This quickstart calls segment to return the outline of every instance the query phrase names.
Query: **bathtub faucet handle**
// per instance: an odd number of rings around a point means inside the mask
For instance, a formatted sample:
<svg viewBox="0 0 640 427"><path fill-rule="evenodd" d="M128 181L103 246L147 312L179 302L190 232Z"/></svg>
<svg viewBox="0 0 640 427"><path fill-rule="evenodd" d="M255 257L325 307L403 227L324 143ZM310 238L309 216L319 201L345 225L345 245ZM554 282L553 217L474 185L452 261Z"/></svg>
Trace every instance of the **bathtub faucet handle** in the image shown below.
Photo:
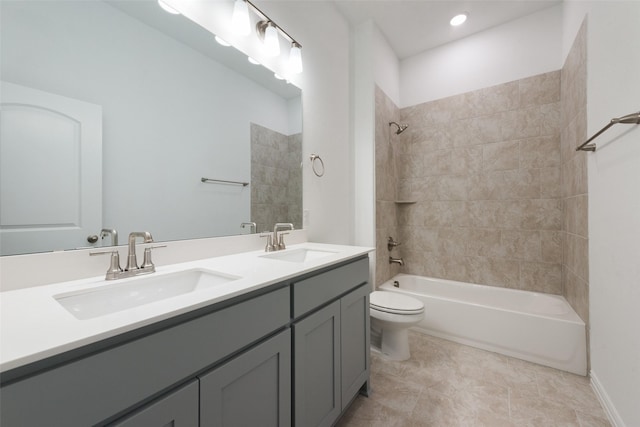
<svg viewBox="0 0 640 427"><path fill-rule="evenodd" d="M395 241L393 237L388 237L388 241L387 246L389 251L392 251L392 249L400 245L402 243Z"/></svg>

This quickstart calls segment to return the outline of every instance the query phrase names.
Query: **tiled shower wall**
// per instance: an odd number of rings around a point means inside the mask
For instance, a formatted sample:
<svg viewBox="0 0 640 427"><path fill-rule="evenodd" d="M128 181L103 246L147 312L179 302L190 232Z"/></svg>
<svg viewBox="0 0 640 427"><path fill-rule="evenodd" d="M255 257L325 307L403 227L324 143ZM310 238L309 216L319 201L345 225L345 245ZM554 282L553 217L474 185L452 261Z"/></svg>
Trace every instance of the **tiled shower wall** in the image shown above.
<svg viewBox="0 0 640 427"><path fill-rule="evenodd" d="M397 205L397 221L402 255L406 264L402 272L461 281L557 294L562 294L562 243L563 201L561 192L560 133L560 70L410 107L400 110L400 119L410 127L394 141L397 181L396 199L416 202ZM385 214L393 208L385 201L391 196L384 194L382 205Z"/></svg>
<svg viewBox="0 0 640 427"><path fill-rule="evenodd" d="M258 232L272 230L275 223L280 222L291 222L297 230L302 227L302 174L301 170L302 148L302 134L296 134L288 136L259 125L252 123L250 131L251 135L251 221L256 222Z"/></svg>
<svg viewBox="0 0 640 427"><path fill-rule="evenodd" d="M588 219L587 152L576 152L575 148L587 139L586 84L587 69L586 64L586 20L578 33L561 72L561 151L563 211L563 237L564 247L562 260L563 294L568 301L584 321L588 324L589 316Z"/></svg>
<svg viewBox="0 0 640 427"><path fill-rule="evenodd" d="M394 153L397 152L397 146L400 142L400 137L395 134L389 126L390 121L399 122L400 113L398 107L376 85L375 94L375 127L376 190L376 286L389 279L400 271L397 264L389 265L389 256L399 257L400 251L398 247L391 252L388 251L387 242L389 237L399 240L396 212L396 201L397 175L395 157Z"/></svg>

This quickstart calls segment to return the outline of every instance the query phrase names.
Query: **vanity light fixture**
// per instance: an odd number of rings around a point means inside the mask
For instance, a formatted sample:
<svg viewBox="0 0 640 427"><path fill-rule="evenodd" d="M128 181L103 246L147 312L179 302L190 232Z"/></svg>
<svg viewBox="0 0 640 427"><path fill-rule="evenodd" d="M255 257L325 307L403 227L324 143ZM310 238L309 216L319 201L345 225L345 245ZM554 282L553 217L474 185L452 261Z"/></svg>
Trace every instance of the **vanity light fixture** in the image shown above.
<svg viewBox="0 0 640 427"><path fill-rule="evenodd" d="M468 17L468 13L462 13L453 17L450 21L450 25L453 26L458 26L462 24L466 21Z"/></svg>
<svg viewBox="0 0 640 427"><path fill-rule="evenodd" d="M303 69L302 65L301 50L300 45L296 42L292 42L290 51L289 56L289 72L293 74L297 74L301 73Z"/></svg>
<svg viewBox="0 0 640 427"><path fill-rule="evenodd" d="M171 14L177 15L181 13L180 12L170 6L162 0L158 0L158 4L162 9Z"/></svg>
<svg viewBox="0 0 640 427"><path fill-rule="evenodd" d="M225 47L228 47L232 45L220 37L216 35L215 38L216 42L217 42L221 45Z"/></svg>
<svg viewBox="0 0 640 427"><path fill-rule="evenodd" d="M249 13L249 8L248 3L244 0L235 0L231 23L232 25L232 30L235 34L245 36L249 34L251 30L250 20Z"/></svg>
<svg viewBox="0 0 640 427"><path fill-rule="evenodd" d="M259 21L256 25L256 29L259 35L263 40L264 52L266 56L270 57L274 57L280 55L280 45L277 28L273 22L269 21Z"/></svg>
<svg viewBox="0 0 640 427"><path fill-rule="evenodd" d="M263 42L265 56L274 57L280 55L280 37L282 37L292 44L289 53L288 68L287 72L293 74L302 73L302 68L301 45L257 7L249 0L235 0L231 21L232 31L236 34L249 35L251 23L250 10L257 16L257 22L255 26L258 36Z"/></svg>

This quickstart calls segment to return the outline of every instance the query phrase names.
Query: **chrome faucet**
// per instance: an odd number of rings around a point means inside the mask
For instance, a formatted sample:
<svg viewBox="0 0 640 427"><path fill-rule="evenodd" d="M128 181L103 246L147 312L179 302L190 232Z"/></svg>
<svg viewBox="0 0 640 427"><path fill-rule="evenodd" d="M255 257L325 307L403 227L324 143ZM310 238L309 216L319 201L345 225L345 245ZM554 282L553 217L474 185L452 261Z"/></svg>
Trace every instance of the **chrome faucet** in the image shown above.
<svg viewBox="0 0 640 427"><path fill-rule="evenodd" d="M116 230L114 229L102 229L100 233L100 238L103 239L108 235L111 237L111 246L118 246L118 234Z"/></svg>
<svg viewBox="0 0 640 427"><path fill-rule="evenodd" d="M404 266L404 262L402 258L394 258L390 256L389 259L389 263L392 264L396 263L400 265L400 266Z"/></svg>
<svg viewBox="0 0 640 427"><path fill-rule="evenodd" d="M274 248L273 250L282 250L287 248L284 241L284 235L289 233L280 233L280 235L276 232L280 229L294 230L294 227L292 223L275 223L273 231L272 244Z"/></svg>
<svg viewBox="0 0 640 427"><path fill-rule="evenodd" d="M155 273L155 266L151 259L151 249L166 247L166 245L146 246L144 250L144 254L143 263L139 266L137 265L136 248L136 240L138 237L143 238L143 243L153 243L154 241L150 233L146 232L133 232L129 234L128 243L128 250L127 265L124 270L120 267L119 258L119 253L116 249L108 251L92 252L88 255L92 256L97 255L111 254L110 266L106 273L105 280L112 280L144 274Z"/></svg>
<svg viewBox="0 0 640 427"><path fill-rule="evenodd" d="M150 248L145 248L143 264L140 268L137 264L136 251L136 238L139 237L143 238L144 243L153 243L153 238L149 232L143 231L145 232L130 232L128 240L128 249L127 266L125 267L125 271L130 271L148 268L153 270L148 273L155 271L155 267L151 261Z"/></svg>

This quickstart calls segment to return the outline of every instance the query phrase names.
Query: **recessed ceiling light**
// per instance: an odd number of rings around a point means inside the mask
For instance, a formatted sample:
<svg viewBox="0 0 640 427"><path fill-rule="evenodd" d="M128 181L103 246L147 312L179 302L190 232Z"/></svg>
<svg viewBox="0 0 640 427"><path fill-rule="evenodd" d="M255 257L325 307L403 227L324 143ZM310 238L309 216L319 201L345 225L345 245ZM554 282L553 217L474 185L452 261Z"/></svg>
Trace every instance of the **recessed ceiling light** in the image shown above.
<svg viewBox="0 0 640 427"><path fill-rule="evenodd" d="M467 20L468 15L467 13L463 13L455 16L450 20L450 25L453 26L458 26L462 24Z"/></svg>
<svg viewBox="0 0 640 427"><path fill-rule="evenodd" d="M260 65L260 62L257 60L251 57L248 57L248 61L252 64L256 65Z"/></svg>

